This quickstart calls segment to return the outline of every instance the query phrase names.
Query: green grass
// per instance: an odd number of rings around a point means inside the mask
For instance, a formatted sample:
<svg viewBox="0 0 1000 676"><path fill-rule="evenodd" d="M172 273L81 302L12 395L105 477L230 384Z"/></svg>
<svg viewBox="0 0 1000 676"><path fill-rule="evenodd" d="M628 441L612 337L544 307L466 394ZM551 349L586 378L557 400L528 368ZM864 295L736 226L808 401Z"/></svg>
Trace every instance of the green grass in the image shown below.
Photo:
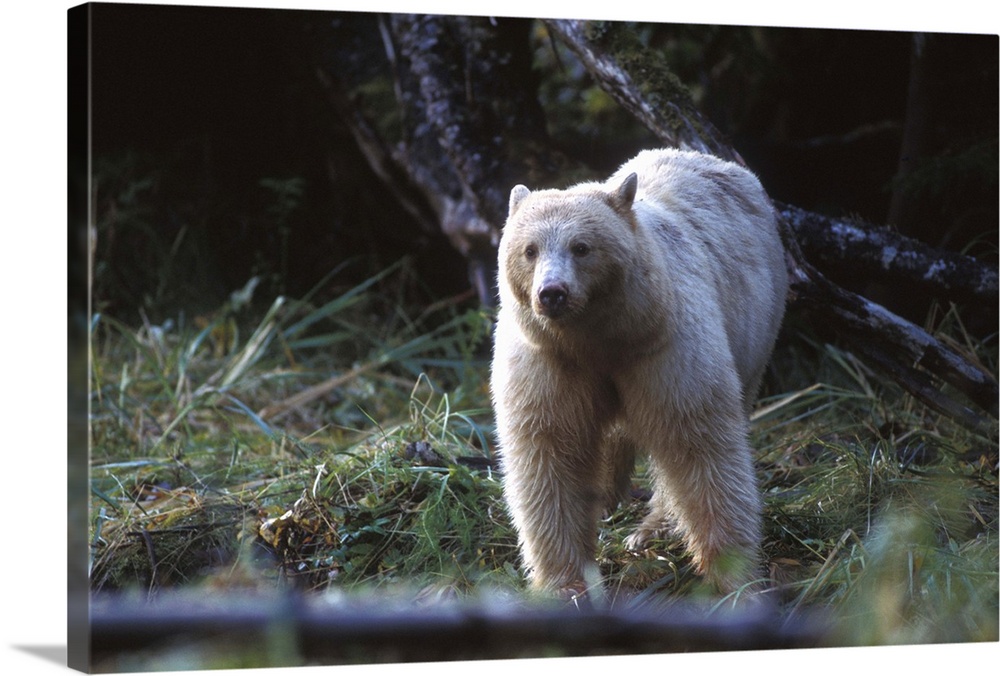
<svg viewBox="0 0 1000 676"><path fill-rule="evenodd" d="M424 582L466 588L517 558L503 515L496 476L455 464L457 456L487 460L491 433L486 383L489 317L479 311L441 304L439 311L411 318L391 297L405 270L401 263L322 303L276 299L257 322L242 330L245 301L237 297L214 316L183 327L177 323L133 329L103 315L93 319L91 389L92 577L94 590L147 589L183 584L226 584L227 578L257 586L293 585L303 588ZM442 466L426 466L405 456L417 441L432 448Z"/></svg>
<svg viewBox="0 0 1000 676"><path fill-rule="evenodd" d="M152 596L167 589L372 594L416 600L473 599L496 593L525 598L514 534L505 514L498 478L490 467L493 433L488 384L491 315L458 302L413 304L402 301L401 287L413 281L405 261L354 287L333 291L336 274L303 299L277 299L254 311L252 283L211 317L129 326L107 316L94 317L91 329L91 589ZM818 612L829 621L831 645L851 645L998 640L997 432L975 433L929 411L850 355L789 325L753 426L758 472L765 499L765 556L770 598L785 623ZM598 559L614 604L626 608L698 601L709 613L736 600L707 597L677 542L637 556L621 544L645 508L638 499L622 506L603 522ZM996 374L996 337L980 345L967 337L953 313L936 319L936 330Z"/></svg>

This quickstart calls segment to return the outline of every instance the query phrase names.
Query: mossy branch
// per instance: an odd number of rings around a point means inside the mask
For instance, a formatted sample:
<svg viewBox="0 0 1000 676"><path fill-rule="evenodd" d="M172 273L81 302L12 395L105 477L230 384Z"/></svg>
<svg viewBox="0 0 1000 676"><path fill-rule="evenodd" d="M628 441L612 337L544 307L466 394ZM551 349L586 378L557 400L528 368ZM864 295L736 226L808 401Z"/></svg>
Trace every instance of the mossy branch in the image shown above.
<svg viewBox="0 0 1000 676"><path fill-rule="evenodd" d="M689 91L658 55L648 50L626 24L618 22L588 22L573 20L545 20L546 28L573 51L602 88L612 96L655 135L666 146L699 151L744 164L743 160L731 146L723 141L719 132L696 108Z"/></svg>

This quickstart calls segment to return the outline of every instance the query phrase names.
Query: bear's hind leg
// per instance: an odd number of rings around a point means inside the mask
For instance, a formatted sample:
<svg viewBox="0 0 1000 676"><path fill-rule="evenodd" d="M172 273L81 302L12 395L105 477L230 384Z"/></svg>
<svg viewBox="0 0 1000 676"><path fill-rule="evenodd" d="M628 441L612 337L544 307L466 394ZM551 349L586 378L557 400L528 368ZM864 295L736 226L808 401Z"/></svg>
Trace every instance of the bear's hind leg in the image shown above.
<svg viewBox="0 0 1000 676"><path fill-rule="evenodd" d="M649 511L634 531L625 538L624 543L627 549L637 552L647 548L652 540L662 540L678 535L677 520L670 505L669 496L662 487L654 486L654 491L649 503Z"/></svg>
<svg viewBox="0 0 1000 676"><path fill-rule="evenodd" d="M602 448L603 465L602 473L605 483L603 505L605 517L609 515L617 508L620 503L629 499L632 475L634 470L636 453L636 445L624 432L620 426L614 425L604 436Z"/></svg>
<svg viewBox="0 0 1000 676"><path fill-rule="evenodd" d="M641 549L650 540L675 532L683 537L697 571L723 592L735 591L755 577L761 538L761 501L757 488L747 434L747 423L738 397L732 397L728 404L696 407L689 401L687 411L673 416L661 426L654 426L642 440L649 453L654 492L650 513L625 543L632 549Z"/></svg>

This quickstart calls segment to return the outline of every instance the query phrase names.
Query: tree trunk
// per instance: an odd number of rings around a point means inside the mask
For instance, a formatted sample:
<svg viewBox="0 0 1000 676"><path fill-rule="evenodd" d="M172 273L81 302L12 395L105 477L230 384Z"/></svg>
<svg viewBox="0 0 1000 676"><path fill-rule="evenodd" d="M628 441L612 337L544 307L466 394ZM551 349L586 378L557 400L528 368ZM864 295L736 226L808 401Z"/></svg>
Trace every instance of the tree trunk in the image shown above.
<svg viewBox="0 0 1000 676"><path fill-rule="evenodd" d="M904 128L896 179L890 201L887 222L897 228L904 228L910 220L913 207L905 189L905 180L921 160L925 150L928 125L928 89L926 79L926 57L925 52L928 46L929 35L917 32L912 38L910 71Z"/></svg>
<svg viewBox="0 0 1000 676"><path fill-rule="evenodd" d="M506 214L509 187L516 181L545 182L560 174L567 161L552 150L547 137L544 114L534 95L528 39L529 20L413 15L390 15L379 22L403 122L403 142L393 151L373 133L373 127L347 95L344 84L328 73L320 74L339 113L345 118L376 171L405 202L424 224L431 213L439 228L469 263L470 279L482 302L490 307L495 301L496 248Z"/></svg>

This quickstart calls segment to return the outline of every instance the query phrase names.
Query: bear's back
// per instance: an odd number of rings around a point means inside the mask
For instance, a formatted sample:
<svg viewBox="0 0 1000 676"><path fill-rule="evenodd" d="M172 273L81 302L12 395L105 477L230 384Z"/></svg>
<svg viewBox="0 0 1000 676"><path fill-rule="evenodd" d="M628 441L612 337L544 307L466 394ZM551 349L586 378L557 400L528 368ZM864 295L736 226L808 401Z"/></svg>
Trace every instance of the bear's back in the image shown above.
<svg viewBox="0 0 1000 676"><path fill-rule="evenodd" d="M749 398L754 396L783 316L787 286L784 252L770 201L754 174L737 165L702 153L665 149L644 151L611 176L607 185L616 185L633 171L639 176L635 208L640 227L644 229L672 285L691 306L692 313L707 314L714 303L720 311L730 349Z"/></svg>

